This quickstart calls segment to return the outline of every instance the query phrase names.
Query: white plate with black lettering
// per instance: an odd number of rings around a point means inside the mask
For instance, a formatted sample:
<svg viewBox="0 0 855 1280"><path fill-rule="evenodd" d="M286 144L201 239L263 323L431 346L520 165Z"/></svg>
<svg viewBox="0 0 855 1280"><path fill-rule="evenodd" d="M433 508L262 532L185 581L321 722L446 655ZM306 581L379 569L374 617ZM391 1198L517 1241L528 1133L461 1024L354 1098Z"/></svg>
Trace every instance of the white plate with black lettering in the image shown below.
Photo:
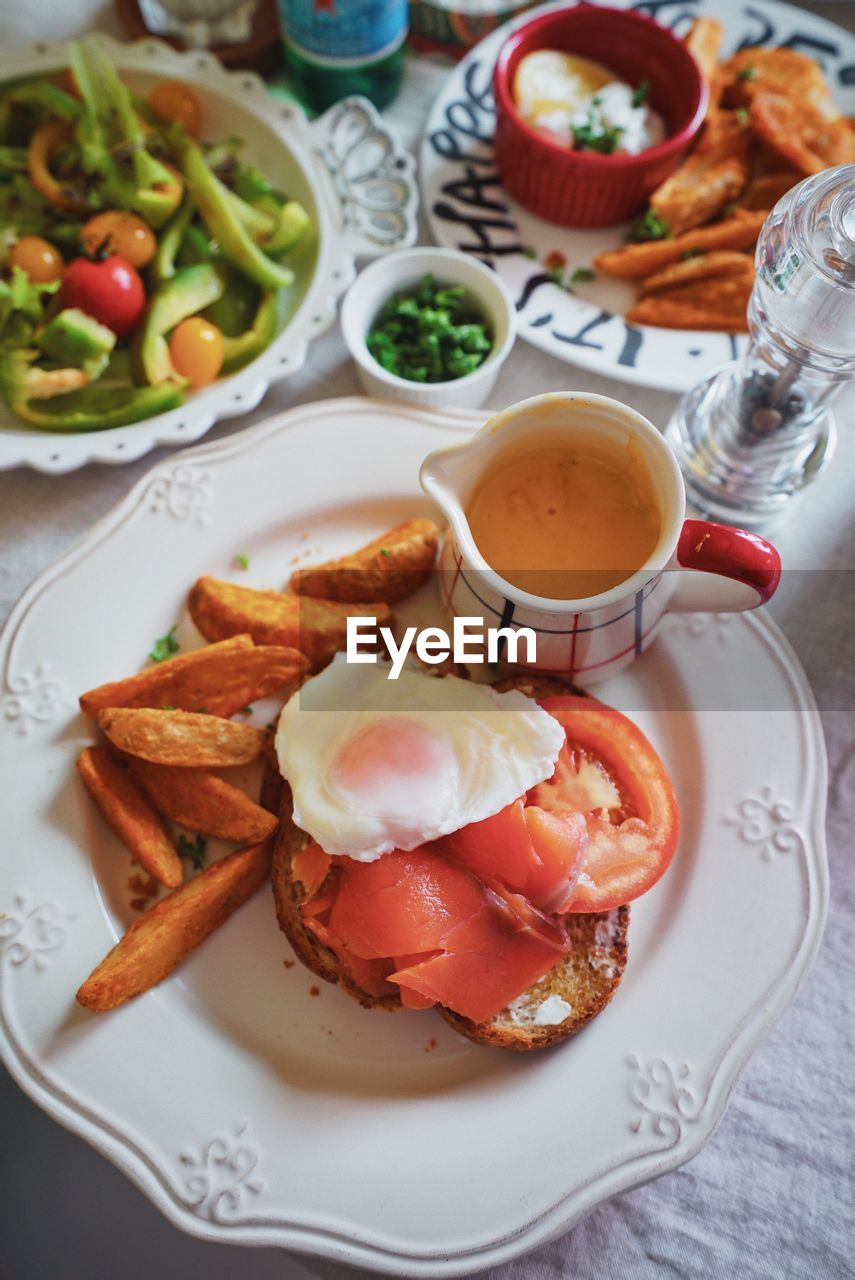
<svg viewBox="0 0 855 1280"><path fill-rule="evenodd" d="M631 285L603 277L564 290L551 280L543 264L555 250L566 257L568 276L578 267L589 267L598 252L621 246L625 227L586 231L560 228L527 212L504 192L495 169L493 143L495 116L491 86L494 63L510 31L539 14L563 6L550 3L489 34L451 71L431 110L420 151L420 178L423 204L438 244L468 252L494 267L516 300L520 336L569 364L626 382L673 391L687 390L714 368L735 356L745 340L728 334L632 326L623 319L635 293ZM724 55L748 45L785 45L816 58L823 68L835 100L847 116L855 115L855 36L804 9L770 0L646 0L608 0L612 5L642 10L682 34L695 16L710 14L725 24Z"/></svg>
<svg viewBox="0 0 855 1280"><path fill-rule="evenodd" d="M14 1078L43 1109L115 1162L174 1224L201 1238L242 1245L275 1245L408 1277L442 1277L475 1271L507 1260L563 1232L606 1198L679 1166L709 1138L751 1050L797 990L819 943L828 895L823 829L826 765L818 714L803 674L780 632L762 615L670 617L649 652L598 692L636 718L667 762L683 809L683 836L674 864L656 888L632 908L627 974L611 1005L578 1038L542 1055L519 1056L473 1046L434 1014L368 1012L297 965L276 923L271 895L263 889L161 986L110 1014L91 1015L75 1004L74 991L131 920L128 855L102 824L74 774L75 753L93 737L75 702L81 690L139 669L152 640L182 618L188 587L207 571L255 586L279 585L299 562L348 551L404 518L428 510L416 478L425 454L465 437L485 416L347 399L303 406L226 440L166 458L25 593L0 640L0 774L4 781L4 846L0 874L0 1051ZM248 554L249 568L236 568L235 553Z"/></svg>

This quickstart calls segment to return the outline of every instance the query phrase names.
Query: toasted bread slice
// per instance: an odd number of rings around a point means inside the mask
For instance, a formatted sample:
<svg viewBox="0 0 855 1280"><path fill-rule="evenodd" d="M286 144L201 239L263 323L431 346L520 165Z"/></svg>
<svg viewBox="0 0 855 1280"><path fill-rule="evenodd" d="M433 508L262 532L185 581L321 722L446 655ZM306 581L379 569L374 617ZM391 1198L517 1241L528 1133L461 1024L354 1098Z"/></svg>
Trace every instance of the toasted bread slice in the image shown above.
<svg viewBox="0 0 855 1280"><path fill-rule="evenodd" d="M400 1009L402 1005L396 988L387 995L375 996L365 991L345 967L337 954L322 944L306 926L300 910L306 897L303 885L292 873L292 858L308 843L309 837L293 822L293 803L290 787L284 783L280 804L280 824L275 838L272 866L272 886L279 926L288 938L297 956L307 968L319 977L342 988L365 1007L380 1007L392 1010Z"/></svg>
<svg viewBox="0 0 855 1280"><path fill-rule="evenodd" d="M547 1047L575 1034L607 1005L620 982L627 960L628 905L610 912L573 914L565 918L573 947L548 974L489 1022L477 1024L437 1005L437 1011L461 1034L482 1045L526 1052ZM301 962L321 979L337 984L366 1008L402 1009L397 991L379 997L365 991L334 952L322 944L306 927L300 910L306 893L292 872L292 859L308 842L309 837L294 824L291 791L286 784L282 796L279 827L275 837L272 867L272 883L278 921ZM582 693L564 680L518 672L495 684L498 690L517 688L537 698L569 692Z"/></svg>
<svg viewBox="0 0 855 1280"><path fill-rule="evenodd" d="M438 1007L437 1011L456 1030L479 1044L525 1052L548 1047L576 1033L609 1003L621 979L627 960L627 936L630 908L627 904L610 912L572 914L565 917L572 949L549 973L489 1022L476 1024L450 1010Z"/></svg>

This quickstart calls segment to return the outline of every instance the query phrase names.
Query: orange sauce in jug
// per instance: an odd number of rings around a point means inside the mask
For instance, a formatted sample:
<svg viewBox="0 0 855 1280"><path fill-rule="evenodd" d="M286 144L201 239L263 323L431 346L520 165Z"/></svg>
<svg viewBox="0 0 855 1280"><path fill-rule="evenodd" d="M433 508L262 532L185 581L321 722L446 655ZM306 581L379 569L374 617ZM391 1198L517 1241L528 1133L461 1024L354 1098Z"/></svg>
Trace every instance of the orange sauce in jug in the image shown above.
<svg viewBox="0 0 855 1280"><path fill-rule="evenodd" d="M645 464L635 448L599 450L586 441L557 443L547 439L503 456L485 473L468 505L467 516L476 546L490 567L511 584L542 598L570 600L601 594L632 576L649 558L659 539L662 521L653 483Z"/></svg>

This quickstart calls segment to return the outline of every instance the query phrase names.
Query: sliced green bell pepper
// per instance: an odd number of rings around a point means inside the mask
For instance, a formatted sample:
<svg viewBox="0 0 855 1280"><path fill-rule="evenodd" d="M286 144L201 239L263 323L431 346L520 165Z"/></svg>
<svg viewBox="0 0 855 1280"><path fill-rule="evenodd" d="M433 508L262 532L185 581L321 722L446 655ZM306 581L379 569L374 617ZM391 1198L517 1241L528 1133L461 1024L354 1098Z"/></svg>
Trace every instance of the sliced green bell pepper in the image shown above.
<svg viewBox="0 0 855 1280"><path fill-rule="evenodd" d="M44 371L32 368L37 351L19 348L12 351L0 351L0 390L13 413L23 421L40 429L60 433L98 431L130 424L177 407L183 402L184 393L180 386L168 383L155 387L80 386L72 390L62 390L63 384L71 385L74 380L66 375L75 374L79 384L80 370Z"/></svg>
<svg viewBox="0 0 855 1280"><path fill-rule="evenodd" d="M223 335L223 344L224 358L221 372L225 375L234 373L252 360L269 346L276 334L278 319L277 292L272 289L263 293L251 327L238 336Z"/></svg>
<svg viewBox="0 0 855 1280"><path fill-rule="evenodd" d="M225 274L212 264L204 263L181 269L160 285L150 299L143 318L135 332L131 347L131 356L135 379L139 383L159 384L167 381L183 383L173 365L165 335L184 319L204 309L220 297L225 287Z"/></svg>
<svg viewBox="0 0 855 1280"><path fill-rule="evenodd" d="M6 100L13 105L26 107L41 111L52 118L58 118L67 122L72 122L78 119L81 113L81 105L75 98L47 80L35 80L16 85L7 91Z"/></svg>
<svg viewBox="0 0 855 1280"><path fill-rule="evenodd" d="M256 245L235 209L231 193L210 169L201 150L181 128L173 127L170 131L170 136L189 190L200 213L212 237L216 239L227 259L263 288L285 288L293 283L294 276L291 270L270 258Z"/></svg>
<svg viewBox="0 0 855 1280"><path fill-rule="evenodd" d="M150 267L151 278L156 284L174 276L176 270L175 259L194 212L193 200L186 195L178 211L159 235L158 246Z"/></svg>

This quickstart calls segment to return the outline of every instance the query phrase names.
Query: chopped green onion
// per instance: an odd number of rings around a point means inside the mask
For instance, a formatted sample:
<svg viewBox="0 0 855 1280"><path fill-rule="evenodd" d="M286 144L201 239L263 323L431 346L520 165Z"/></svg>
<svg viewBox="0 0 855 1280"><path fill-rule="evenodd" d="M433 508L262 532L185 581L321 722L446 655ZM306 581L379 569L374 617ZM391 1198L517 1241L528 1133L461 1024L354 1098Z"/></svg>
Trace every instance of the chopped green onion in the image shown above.
<svg viewBox="0 0 855 1280"><path fill-rule="evenodd" d="M174 624L166 634L155 641L148 656L153 663L161 663L179 651L180 646L174 634L176 628Z"/></svg>
<svg viewBox="0 0 855 1280"><path fill-rule="evenodd" d="M467 302L463 285L440 285L429 273L412 289L395 293L382 307L366 338L367 348L376 361L391 374L413 382L432 383L453 380L472 372L480 366L492 349L492 337L485 319Z"/></svg>
<svg viewBox="0 0 855 1280"><path fill-rule="evenodd" d="M648 208L644 214L639 216L633 223L628 239L635 242L655 240L666 238L670 232L667 222L658 215L652 208Z"/></svg>
<svg viewBox="0 0 855 1280"><path fill-rule="evenodd" d="M194 870L199 870L205 865L206 841L201 835L197 835L194 842L182 833L178 837L178 844L177 851L180 857L191 860Z"/></svg>

